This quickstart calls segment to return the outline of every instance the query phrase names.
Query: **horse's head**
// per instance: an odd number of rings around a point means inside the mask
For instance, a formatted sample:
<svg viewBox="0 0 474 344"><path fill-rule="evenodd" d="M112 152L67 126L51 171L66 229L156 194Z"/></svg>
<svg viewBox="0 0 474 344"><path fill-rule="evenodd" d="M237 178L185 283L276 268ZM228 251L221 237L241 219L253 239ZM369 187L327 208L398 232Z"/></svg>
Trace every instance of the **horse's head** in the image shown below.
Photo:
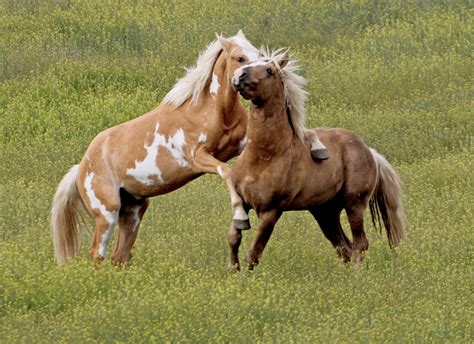
<svg viewBox="0 0 474 344"><path fill-rule="evenodd" d="M287 52L268 59L261 58L263 59L249 64L236 69L232 78L232 87L242 95L246 99L251 100L254 104L259 105L263 104L270 98L279 92L283 95L284 93L283 77L282 72L289 60Z"/></svg>
<svg viewBox="0 0 474 344"><path fill-rule="evenodd" d="M255 62L262 58L264 56L264 52L254 47L246 38L241 29L235 36L229 38L225 38L221 36L217 36L218 40L223 48L222 59L225 59L225 69L226 77L230 82L236 70L242 67Z"/></svg>

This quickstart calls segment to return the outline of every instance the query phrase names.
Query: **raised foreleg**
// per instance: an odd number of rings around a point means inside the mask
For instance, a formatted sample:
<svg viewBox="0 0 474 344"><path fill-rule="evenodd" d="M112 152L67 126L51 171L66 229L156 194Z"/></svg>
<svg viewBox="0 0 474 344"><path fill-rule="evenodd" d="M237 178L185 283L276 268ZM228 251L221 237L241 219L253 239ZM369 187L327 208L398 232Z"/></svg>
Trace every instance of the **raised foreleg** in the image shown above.
<svg viewBox="0 0 474 344"><path fill-rule="evenodd" d="M326 147L320 140L318 135L316 131L308 129L304 129L304 134L305 140L310 147L311 154L313 159L317 161L320 160L325 160L329 158L328 151Z"/></svg>
<svg viewBox="0 0 474 344"><path fill-rule="evenodd" d="M225 181L230 193L233 218L233 222L236 228L242 230L250 229L250 224L248 215L244 208L242 199L240 197L237 193L231 179L231 168L225 163L218 160L203 149L196 151L192 167L194 171L200 173L208 173L219 174L224 181Z"/></svg>

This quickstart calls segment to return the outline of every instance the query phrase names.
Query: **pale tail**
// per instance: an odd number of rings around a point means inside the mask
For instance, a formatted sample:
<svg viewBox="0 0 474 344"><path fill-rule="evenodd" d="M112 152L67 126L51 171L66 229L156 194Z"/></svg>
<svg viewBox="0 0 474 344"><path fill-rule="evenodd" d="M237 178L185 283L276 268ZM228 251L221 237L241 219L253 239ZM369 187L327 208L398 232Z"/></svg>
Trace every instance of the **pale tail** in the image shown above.
<svg viewBox="0 0 474 344"><path fill-rule="evenodd" d="M382 226L382 220L386 231L390 247L395 247L404 237L404 230L406 223L406 219L404 209L402 205L401 194L401 185L399 177L388 161L379 153L371 149L372 154L376 161L378 169L378 180L373 194L370 200L370 208L373 224L381 230Z"/></svg>
<svg viewBox="0 0 474 344"><path fill-rule="evenodd" d="M57 189L53 200L51 212L51 226L53 241L55 258L58 263L65 263L71 258L78 254L80 247L82 230L81 225L84 223L81 211L82 211L83 203L76 185L76 181L79 165L74 165L68 173L62 179Z"/></svg>

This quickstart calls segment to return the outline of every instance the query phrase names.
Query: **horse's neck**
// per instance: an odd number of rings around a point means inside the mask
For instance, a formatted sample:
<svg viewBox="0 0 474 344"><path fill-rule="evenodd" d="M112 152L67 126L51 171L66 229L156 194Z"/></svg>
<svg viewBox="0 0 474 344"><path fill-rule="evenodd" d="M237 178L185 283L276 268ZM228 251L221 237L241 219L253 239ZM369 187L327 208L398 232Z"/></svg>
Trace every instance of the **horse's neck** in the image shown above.
<svg viewBox="0 0 474 344"><path fill-rule="evenodd" d="M277 154L280 152L285 152L296 137L289 121L284 100L276 99L268 102L264 106L260 107L253 106L250 113L247 134L250 149L256 151L267 150L267 154Z"/></svg>
<svg viewBox="0 0 474 344"><path fill-rule="evenodd" d="M230 79L227 75L228 73L226 64L225 55L221 54L216 62L214 66L213 73L210 84L209 91L214 102L215 112L219 119L225 129L232 128L241 121L241 117L247 113L240 102L238 93L233 90L231 84ZM216 89L217 86L217 92L213 93Z"/></svg>

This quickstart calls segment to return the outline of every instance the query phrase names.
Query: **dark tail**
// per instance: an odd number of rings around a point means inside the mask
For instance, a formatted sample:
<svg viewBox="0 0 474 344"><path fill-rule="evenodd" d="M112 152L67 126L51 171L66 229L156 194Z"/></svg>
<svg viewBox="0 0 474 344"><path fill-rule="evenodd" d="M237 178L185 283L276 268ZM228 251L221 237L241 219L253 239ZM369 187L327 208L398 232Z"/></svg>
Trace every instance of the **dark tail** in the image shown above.
<svg viewBox="0 0 474 344"><path fill-rule="evenodd" d="M404 209L401 200L401 187L400 178L387 160L375 150L371 149L372 154L377 163L378 173L377 183L373 194L369 202L373 225L381 231L382 227L382 220L386 230L390 248L396 247L404 237L404 231L406 224L406 218Z"/></svg>

